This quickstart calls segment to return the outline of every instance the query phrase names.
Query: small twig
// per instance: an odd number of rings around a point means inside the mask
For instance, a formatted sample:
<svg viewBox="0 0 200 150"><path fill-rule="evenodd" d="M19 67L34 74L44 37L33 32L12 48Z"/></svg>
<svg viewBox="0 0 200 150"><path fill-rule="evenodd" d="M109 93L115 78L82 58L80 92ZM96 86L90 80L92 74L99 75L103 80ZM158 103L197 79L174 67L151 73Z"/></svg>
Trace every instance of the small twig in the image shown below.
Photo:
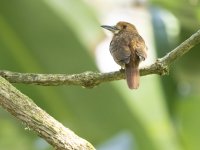
<svg viewBox="0 0 200 150"><path fill-rule="evenodd" d="M66 128L52 117L36 105L30 98L23 94L14 87L7 81L4 78L0 77L0 105L15 117L21 121L26 127L25 129L32 130L35 132L49 143L57 150L95 150L95 148L87 141L77 136L74 132L67 128Z"/></svg>
<svg viewBox="0 0 200 150"><path fill-rule="evenodd" d="M25 73L19 73L15 72L5 71L1 70L3 71L0 71L0 76L6 78L9 82L14 83L34 84L46 86L70 85L75 85L82 86L87 88L91 88L100 84L101 83L106 82L123 79L125 78L124 71L120 71L105 73L90 72L86 72L78 74L66 75L68 74L47 74ZM156 74L163 75L168 74L170 65L179 58L189 51L189 50L200 42L200 30L199 30L195 33L189 38L173 50L164 56L164 57L157 59L157 61L151 65L144 68L140 69L140 75L142 76L152 74Z"/></svg>

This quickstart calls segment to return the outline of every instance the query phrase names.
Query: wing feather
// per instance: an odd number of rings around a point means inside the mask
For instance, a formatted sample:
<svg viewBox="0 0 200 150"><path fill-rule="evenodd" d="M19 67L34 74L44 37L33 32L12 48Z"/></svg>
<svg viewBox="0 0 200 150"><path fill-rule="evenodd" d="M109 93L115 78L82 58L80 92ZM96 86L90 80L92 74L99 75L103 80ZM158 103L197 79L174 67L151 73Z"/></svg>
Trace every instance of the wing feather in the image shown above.
<svg viewBox="0 0 200 150"><path fill-rule="evenodd" d="M134 37L131 42L131 48L135 51L137 56L139 57L141 61L144 61L147 57L147 53L146 55L147 48L144 41L141 36L138 36L138 35Z"/></svg>

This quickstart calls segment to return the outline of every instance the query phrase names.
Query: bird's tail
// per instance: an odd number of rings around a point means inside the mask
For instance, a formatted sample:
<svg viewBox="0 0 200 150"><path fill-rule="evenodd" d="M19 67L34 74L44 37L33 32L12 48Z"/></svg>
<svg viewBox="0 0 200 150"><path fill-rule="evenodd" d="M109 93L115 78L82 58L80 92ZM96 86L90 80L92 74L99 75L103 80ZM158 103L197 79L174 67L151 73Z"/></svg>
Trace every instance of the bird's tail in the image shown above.
<svg viewBox="0 0 200 150"><path fill-rule="evenodd" d="M139 77L140 79L139 70L139 61L138 63L134 63L130 62L130 63L125 65L125 71L127 83L129 88L132 89L137 89L139 86Z"/></svg>

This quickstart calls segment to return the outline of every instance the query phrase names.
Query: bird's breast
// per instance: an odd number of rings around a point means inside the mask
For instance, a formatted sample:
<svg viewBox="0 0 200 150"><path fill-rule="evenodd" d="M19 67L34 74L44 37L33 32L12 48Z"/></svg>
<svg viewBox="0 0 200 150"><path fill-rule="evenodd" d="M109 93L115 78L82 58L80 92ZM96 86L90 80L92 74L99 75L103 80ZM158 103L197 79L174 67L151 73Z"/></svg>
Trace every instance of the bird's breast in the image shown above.
<svg viewBox="0 0 200 150"><path fill-rule="evenodd" d="M121 33L121 35L115 35L112 40L110 44L110 52L114 59L116 63L123 67L125 64L129 63L130 59L131 52L129 46L129 42L126 37L125 39L124 37Z"/></svg>

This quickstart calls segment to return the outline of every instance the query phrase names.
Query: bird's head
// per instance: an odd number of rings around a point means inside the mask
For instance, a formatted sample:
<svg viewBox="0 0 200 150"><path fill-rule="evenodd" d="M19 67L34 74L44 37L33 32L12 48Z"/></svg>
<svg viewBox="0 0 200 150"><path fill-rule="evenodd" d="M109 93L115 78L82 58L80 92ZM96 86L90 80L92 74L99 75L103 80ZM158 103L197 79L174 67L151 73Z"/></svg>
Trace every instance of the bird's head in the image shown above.
<svg viewBox="0 0 200 150"><path fill-rule="evenodd" d="M106 29L110 31L114 34L117 34L121 31L132 31L137 32L137 31L134 25L127 22L119 21L121 22L119 22L115 25L114 26L102 25L101 27Z"/></svg>

